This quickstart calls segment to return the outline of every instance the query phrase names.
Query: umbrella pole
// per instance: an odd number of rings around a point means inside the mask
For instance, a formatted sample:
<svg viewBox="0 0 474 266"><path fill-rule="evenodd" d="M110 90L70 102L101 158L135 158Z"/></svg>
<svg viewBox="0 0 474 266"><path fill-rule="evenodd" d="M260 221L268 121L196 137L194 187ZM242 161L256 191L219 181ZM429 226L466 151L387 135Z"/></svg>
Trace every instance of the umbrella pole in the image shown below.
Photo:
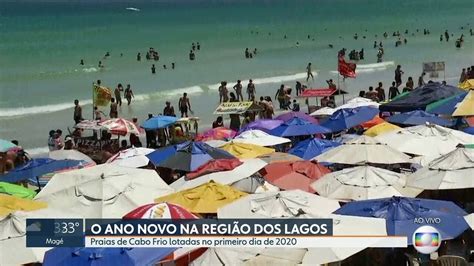
<svg viewBox="0 0 474 266"><path fill-rule="evenodd" d="M39 192L41 189L40 180L39 182L39 178L40 177L36 176L37 186L38 184L38 188Z"/></svg>

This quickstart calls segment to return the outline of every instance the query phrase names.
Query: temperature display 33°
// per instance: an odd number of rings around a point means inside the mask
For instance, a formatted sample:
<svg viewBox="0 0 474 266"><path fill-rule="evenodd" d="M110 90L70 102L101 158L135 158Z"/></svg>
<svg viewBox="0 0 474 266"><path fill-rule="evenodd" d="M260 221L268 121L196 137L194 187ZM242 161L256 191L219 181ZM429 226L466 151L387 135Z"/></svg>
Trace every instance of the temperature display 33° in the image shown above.
<svg viewBox="0 0 474 266"><path fill-rule="evenodd" d="M84 221L81 219L27 219L26 224L26 247L84 247Z"/></svg>

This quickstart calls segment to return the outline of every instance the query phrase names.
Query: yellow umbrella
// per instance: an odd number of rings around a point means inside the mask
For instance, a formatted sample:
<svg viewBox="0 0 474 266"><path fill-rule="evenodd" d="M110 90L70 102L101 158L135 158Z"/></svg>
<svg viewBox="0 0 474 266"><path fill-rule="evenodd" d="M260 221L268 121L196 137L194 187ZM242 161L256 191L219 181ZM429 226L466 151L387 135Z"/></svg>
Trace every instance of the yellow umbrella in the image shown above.
<svg viewBox="0 0 474 266"><path fill-rule="evenodd" d="M240 159L250 159L255 158L259 156L267 155L275 152L275 150L270 148L260 146L251 144L234 142L230 142L218 148L225 150Z"/></svg>
<svg viewBox="0 0 474 266"><path fill-rule="evenodd" d="M474 89L474 79L469 79L467 80L466 80L458 85L458 87L465 90Z"/></svg>
<svg viewBox="0 0 474 266"><path fill-rule="evenodd" d="M401 128L397 126L387 122L385 122L380 124L379 124L372 127L365 131L364 134L365 135L369 136L374 137L383 133L389 132L395 130L399 129Z"/></svg>
<svg viewBox="0 0 474 266"><path fill-rule="evenodd" d="M474 116L474 90L470 90L468 94L465 97L458 105L452 116Z"/></svg>
<svg viewBox="0 0 474 266"><path fill-rule="evenodd" d="M230 186L217 183L212 180L195 188L188 189L155 199L156 203L166 202L179 205L194 213L217 213L217 209L222 207L248 194L235 189Z"/></svg>
<svg viewBox="0 0 474 266"><path fill-rule="evenodd" d="M27 199L24 199L9 195L1 194L0 195L0 217L6 216L9 214L18 210L27 211L31 211L39 209L46 208L47 206L46 202L35 201Z"/></svg>

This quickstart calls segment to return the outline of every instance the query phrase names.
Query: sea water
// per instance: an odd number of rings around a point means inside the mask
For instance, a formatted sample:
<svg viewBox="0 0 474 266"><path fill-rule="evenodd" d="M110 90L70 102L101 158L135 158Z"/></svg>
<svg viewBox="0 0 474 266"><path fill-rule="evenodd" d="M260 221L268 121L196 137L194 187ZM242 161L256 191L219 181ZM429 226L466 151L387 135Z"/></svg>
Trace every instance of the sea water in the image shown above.
<svg viewBox="0 0 474 266"><path fill-rule="evenodd" d="M324 87L327 79L337 80L337 51L342 48L365 50L365 60L359 62L358 78L339 81L339 85L353 96L382 80L386 90L393 79L393 71L398 63L405 72L403 80L410 76L416 80L420 73L422 62L446 61L446 73L440 75L450 84L457 84L461 68L473 65L474 54L473 37L468 36L474 5L471 0L379 1L357 0L243 1L188 1L118 2L105 0L99 1L39 2L0 2L0 139L18 139L21 145L33 153L45 150L49 130L59 128L66 132L73 126L73 99L80 99L84 118L92 118L91 94L93 81L100 79L104 85L114 88L118 83L131 84L136 97L130 106L123 104L119 111L122 117L144 119L148 113L161 114L166 100L171 101L177 111L177 100L184 91L189 94L195 115L202 119L201 128L209 125L215 117L212 113L218 103L217 87L221 80L227 80L230 91L237 78L243 80L244 86L250 77L256 82L257 95L273 95L281 83L293 87L296 80L306 81L305 67L311 61L316 80L307 82L309 87ZM382 66L375 65L377 51L373 47L373 41L383 41L385 52L384 61L389 62ZM144 56L150 46L160 53L160 61L147 61ZM189 61L188 55L192 42L200 42L201 50L196 52L196 61ZM395 47L396 38L391 33L398 30L408 40L408 44ZM257 55L251 59L244 58L244 48L257 49ZM464 47L455 49L454 42L463 32L465 36ZM446 30L453 34L449 42L439 42L439 36ZM150 68L154 63L158 72L152 76ZM137 52L142 53L142 62L136 62ZM423 35L423 28L430 29L431 35ZM106 66L102 71L98 67L99 60ZM381 36L385 31L390 36L386 39ZM110 52L110 58L103 59L106 52ZM78 64L82 58L86 62L84 66ZM171 62L176 63L176 69L171 69ZM356 33L360 37L356 40L352 37ZM108 115L108 106L102 109ZM130 6L141 11L129 10Z"/></svg>

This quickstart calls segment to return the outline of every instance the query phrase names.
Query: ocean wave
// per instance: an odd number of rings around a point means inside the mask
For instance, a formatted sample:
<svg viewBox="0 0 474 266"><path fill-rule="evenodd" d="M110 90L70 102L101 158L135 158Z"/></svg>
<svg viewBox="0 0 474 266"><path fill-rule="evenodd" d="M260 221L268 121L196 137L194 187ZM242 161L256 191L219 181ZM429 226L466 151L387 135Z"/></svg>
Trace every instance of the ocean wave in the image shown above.
<svg viewBox="0 0 474 266"><path fill-rule="evenodd" d="M72 101L71 102L55 104L46 105L38 106L25 107L9 108L0 108L0 117L9 117L26 115L31 114L48 113L60 111L68 109L73 108L74 105ZM84 105L92 103L92 100L82 100L80 103Z"/></svg>
<svg viewBox="0 0 474 266"><path fill-rule="evenodd" d="M91 68L83 68L82 71L86 73L98 72L99 70L100 69L93 67L89 67Z"/></svg>
<svg viewBox="0 0 474 266"><path fill-rule="evenodd" d="M383 68L387 68L385 67L395 65L395 61L388 61L386 62L375 63L367 64L357 64L357 69L368 69Z"/></svg>

